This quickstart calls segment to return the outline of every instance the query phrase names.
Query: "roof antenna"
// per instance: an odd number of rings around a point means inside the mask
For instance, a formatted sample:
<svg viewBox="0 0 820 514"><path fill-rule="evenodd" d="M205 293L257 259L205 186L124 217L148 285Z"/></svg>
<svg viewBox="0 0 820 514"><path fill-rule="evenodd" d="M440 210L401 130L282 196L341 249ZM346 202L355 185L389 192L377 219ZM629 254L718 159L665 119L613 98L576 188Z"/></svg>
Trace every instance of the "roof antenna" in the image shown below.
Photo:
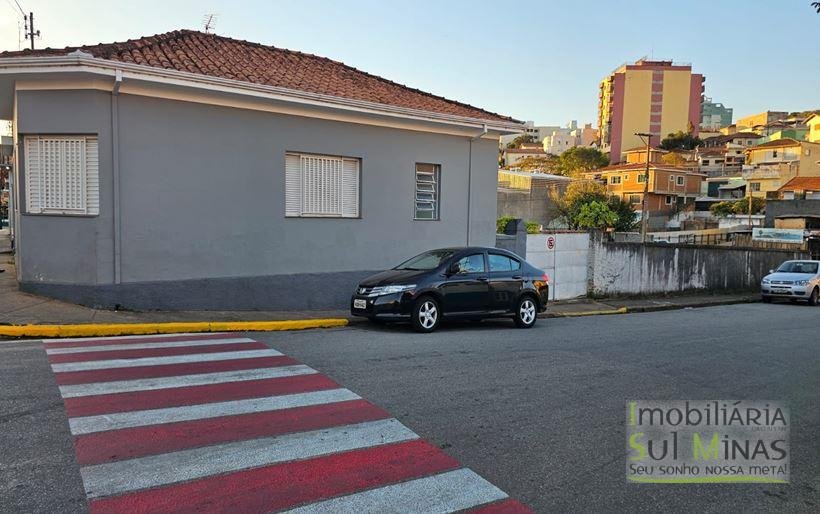
<svg viewBox="0 0 820 514"><path fill-rule="evenodd" d="M214 13L209 13L204 15L202 23L203 23L205 33L211 33L215 27L216 21L218 15Z"/></svg>

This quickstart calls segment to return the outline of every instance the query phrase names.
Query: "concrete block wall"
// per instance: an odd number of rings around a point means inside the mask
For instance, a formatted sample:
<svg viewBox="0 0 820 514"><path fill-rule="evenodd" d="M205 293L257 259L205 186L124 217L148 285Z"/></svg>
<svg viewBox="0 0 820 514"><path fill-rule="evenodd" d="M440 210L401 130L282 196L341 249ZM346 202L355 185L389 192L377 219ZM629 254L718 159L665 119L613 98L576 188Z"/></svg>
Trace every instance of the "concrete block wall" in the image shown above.
<svg viewBox="0 0 820 514"><path fill-rule="evenodd" d="M595 295L607 296L676 293L691 291L729 291L756 290L763 276L786 260L809 257L803 252L688 245L642 244L605 242L596 237L592 242L590 270L590 292Z"/></svg>

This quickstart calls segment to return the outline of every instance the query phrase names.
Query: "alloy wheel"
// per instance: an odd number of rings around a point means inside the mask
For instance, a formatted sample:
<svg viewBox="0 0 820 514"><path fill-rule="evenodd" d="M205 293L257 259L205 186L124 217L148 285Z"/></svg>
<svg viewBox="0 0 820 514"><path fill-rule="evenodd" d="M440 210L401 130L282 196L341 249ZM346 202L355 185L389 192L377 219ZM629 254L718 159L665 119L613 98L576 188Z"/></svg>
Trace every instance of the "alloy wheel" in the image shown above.
<svg viewBox="0 0 820 514"><path fill-rule="evenodd" d="M425 329L430 329L435 326L438 316L436 304L430 300L426 300L421 305L418 312L419 324Z"/></svg>
<svg viewBox="0 0 820 514"><path fill-rule="evenodd" d="M526 325L530 325L535 321L536 313L536 307L534 303L531 299L527 298L521 302L519 315L522 322Z"/></svg>

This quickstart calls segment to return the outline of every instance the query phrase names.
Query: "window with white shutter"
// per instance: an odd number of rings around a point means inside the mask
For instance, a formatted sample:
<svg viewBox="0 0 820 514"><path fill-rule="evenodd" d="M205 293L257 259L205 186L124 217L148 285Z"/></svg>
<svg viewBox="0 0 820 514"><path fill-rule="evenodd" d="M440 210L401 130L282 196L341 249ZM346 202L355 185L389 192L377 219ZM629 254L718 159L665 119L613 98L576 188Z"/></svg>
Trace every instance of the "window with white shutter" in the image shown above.
<svg viewBox="0 0 820 514"><path fill-rule="evenodd" d="M433 164L429 164L417 163L415 171L415 210L414 219L419 220L439 220L440 181L440 166Z"/></svg>
<svg viewBox="0 0 820 514"><path fill-rule="evenodd" d="M98 138L89 136L26 136L24 139L26 210L29 213L73 215L99 215L99 171Z"/></svg>
<svg viewBox="0 0 820 514"><path fill-rule="evenodd" d="M305 154L287 153L285 161L285 208L287 217L336 217L355 218L359 217L359 201L360 163L359 159Z"/></svg>

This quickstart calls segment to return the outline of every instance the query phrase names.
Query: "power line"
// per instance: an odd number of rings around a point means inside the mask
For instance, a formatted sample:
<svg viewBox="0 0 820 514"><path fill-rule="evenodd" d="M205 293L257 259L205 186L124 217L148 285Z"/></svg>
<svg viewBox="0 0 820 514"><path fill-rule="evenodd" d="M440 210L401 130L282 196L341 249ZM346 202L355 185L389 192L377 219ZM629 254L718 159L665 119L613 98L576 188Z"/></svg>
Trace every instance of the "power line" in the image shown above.
<svg viewBox="0 0 820 514"><path fill-rule="evenodd" d="M25 12L18 0L13 0L15 5L22 15L25 15Z"/></svg>

